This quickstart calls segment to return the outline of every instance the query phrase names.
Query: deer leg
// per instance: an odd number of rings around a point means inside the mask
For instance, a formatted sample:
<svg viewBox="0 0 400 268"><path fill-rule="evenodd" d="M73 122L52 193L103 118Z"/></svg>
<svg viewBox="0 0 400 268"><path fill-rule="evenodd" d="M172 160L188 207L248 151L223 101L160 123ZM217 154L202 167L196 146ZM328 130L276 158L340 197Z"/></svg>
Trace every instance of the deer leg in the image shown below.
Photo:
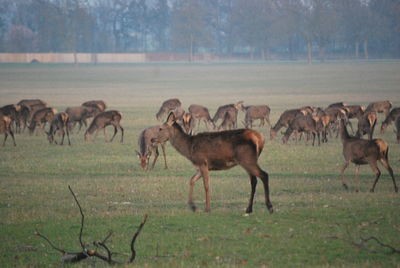
<svg viewBox="0 0 400 268"><path fill-rule="evenodd" d="M71 145L69 134L69 131L67 127L66 128L66 132L69 145Z"/></svg>
<svg viewBox="0 0 400 268"><path fill-rule="evenodd" d="M62 129L61 128L62 132L62 136L60 145L63 145L64 140L65 136L65 131Z"/></svg>
<svg viewBox="0 0 400 268"><path fill-rule="evenodd" d="M116 126L114 125L113 124L114 128L114 133L111 139L110 140L111 143L116 135L117 131L118 131Z"/></svg>
<svg viewBox="0 0 400 268"><path fill-rule="evenodd" d="M360 179L359 177L360 165L356 165L355 172L355 178L357 185L356 192L359 192L360 188Z"/></svg>
<svg viewBox="0 0 400 268"><path fill-rule="evenodd" d="M13 145L16 146L15 137L14 139L14 134L10 129L10 132L9 133L13 140Z"/></svg>
<svg viewBox="0 0 400 268"><path fill-rule="evenodd" d="M209 172L208 167L207 165L203 165L201 166L200 167L200 171L203 178L203 182L205 193L205 212L210 212L211 208L210 207L210 203L211 199L210 196L209 177Z"/></svg>
<svg viewBox="0 0 400 268"><path fill-rule="evenodd" d="M5 146L5 142L6 142L8 135L7 131L6 133L5 131L4 135L3 148Z"/></svg>
<svg viewBox="0 0 400 268"><path fill-rule="evenodd" d="M345 169L349 166L349 162L347 159L343 166L340 173L341 175L341 179L343 187L347 190L348 190L348 187L345 181L344 174Z"/></svg>
<svg viewBox="0 0 400 268"><path fill-rule="evenodd" d="M168 169L166 158L165 147L165 143L161 143L161 146L163 154L165 166L165 169Z"/></svg>
<svg viewBox="0 0 400 268"><path fill-rule="evenodd" d="M189 187L189 192L188 203L190 207L193 212L196 210L196 207L193 201L193 191L195 183L200 179L202 175L199 169L193 176L190 180Z"/></svg>
<svg viewBox="0 0 400 268"><path fill-rule="evenodd" d="M394 189L396 193L398 192L398 188L396 184L394 176L393 171L387 159L386 160L385 158L380 160L383 166L386 168L390 175L392 179L394 187Z"/></svg>
<svg viewBox="0 0 400 268"><path fill-rule="evenodd" d="M121 138L120 142L123 143L124 134L124 130L122 126L120 125L118 125L120 129L121 133Z"/></svg>
<svg viewBox="0 0 400 268"><path fill-rule="evenodd" d="M376 177L372 187L370 190L370 192L374 192L375 187L378 181L381 174L381 173L378 167L377 166L377 162L375 161L373 161L369 163L371 167L371 168L376 175Z"/></svg>
<svg viewBox="0 0 400 268"><path fill-rule="evenodd" d="M249 160L245 160L239 164L251 175L249 176L254 176L259 178L262 180L264 188L265 200L266 205L269 212L273 214L273 208L269 195L269 177L268 173L261 169L256 162L256 158L254 162L253 161L249 162Z"/></svg>
<svg viewBox="0 0 400 268"><path fill-rule="evenodd" d="M159 155L158 146L155 148L155 154L154 159L152 165L150 169L153 169L155 165L157 159Z"/></svg>
<svg viewBox="0 0 400 268"><path fill-rule="evenodd" d="M253 175L249 174L250 176L251 189L251 193L248 206L246 210L246 214L252 213L253 207L254 196L255 194L257 182L257 177Z"/></svg>

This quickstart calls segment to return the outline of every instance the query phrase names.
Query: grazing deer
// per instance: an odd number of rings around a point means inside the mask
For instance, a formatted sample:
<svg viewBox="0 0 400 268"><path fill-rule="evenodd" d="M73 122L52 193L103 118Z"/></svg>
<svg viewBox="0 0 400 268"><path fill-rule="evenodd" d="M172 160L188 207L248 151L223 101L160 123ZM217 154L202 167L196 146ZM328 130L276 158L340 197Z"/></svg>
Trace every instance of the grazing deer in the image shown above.
<svg viewBox="0 0 400 268"><path fill-rule="evenodd" d="M197 120L197 125L198 129L200 126L200 122L203 121L208 131L210 125L212 129L215 129L216 127L213 121L210 116L208 108L205 107L201 105L193 104L189 106L188 110L192 117L194 121L193 124L193 129L195 126Z"/></svg>
<svg viewBox="0 0 400 268"><path fill-rule="evenodd" d="M32 135L37 127L41 127L44 132L45 123L50 122L53 120L54 116L57 112L55 109L51 108L45 108L35 112L35 113L32 117L30 124L28 127L29 131L29 134Z"/></svg>
<svg viewBox="0 0 400 268"><path fill-rule="evenodd" d="M318 136L318 145L320 145L320 133L317 128L317 123L310 114L305 115L301 113L300 113L290 122L288 127L282 139L284 144L286 144L289 138L293 132L298 133L304 132L308 134L310 132L313 136L313 141L312 145L314 146L315 142L315 137Z"/></svg>
<svg viewBox="0 0 400 268"><path fill-rule="evenodd" d="M168 114L170 112L174 110L178 107L181 107L181 103L179 99L175 98L171 98L173 99L169 99L163 102L159 110L156 115L157 120L159 120L160 121L164 115L164 114Z"/></svg>
<svg viewBox="0 0 400 268"><path fill-rule="evenodd" d="M48 140L50 144L54 144L52 143L58 144L54 137L56 133L56 132L60 132L62 136L60 145L63 145L65 134L67 134L68 144L71 145L70 139L69 136L68 124L69 118L68 114L64 112L62 112L56 114L51 122L50 127L48 132L46 132Z"/></svg>
<svg viewBox="0 0 400 268"><path fill-rule="evenodd" d="M19 123L18 116L21 109L21 107L20 105L10 104L2 107L0 107L0 113L6 116L10 117L11 121L12 121L11 124L12 126L14 122L16 127L16 129L19 125Z"/></svg>
<svg viewBox="0 0 400 268"><path fill-rule="evenodd" d="M260 123L259 127L265 126L264 125L266 121L271 128L270 119L269 121L270 112L270 108L266 105L251 105L249 106L242 106L242 111L245 112L245 118L243 123L246 128L252 128L253 121L259 119Z"/></svg>
<svg viewBox="0 0 400 268"><path fill-rule="evenodd" d="M13 132L11 128L12 121L10 117L2 114L0 112L0 133L4 133L4 138L3 145L4 147L8 136L9 135L12 137L14 146L16 146L16 144Z"/></svg>
<svg viewBox="0 0 400 268"><path fill-rule="evenodd" d="M156 161L159 155L158 146L158 142L152 142L152 139L156 138L160 130L160 126L154 126L144 129L140 134L138 140L139 151L135 150L140 161L140 164L143 170L148 170L151 155L154 153L154 159L150 169L154 168ZM160 143L162 150L164 159L165 169L168 169L166 158L165 149L165 142Z"/></svg>
<svg viewBox="0 0 400 268"><path fill-rule="evenodd" d="M101 112L105 111L107 107L106 103L102 100L90 100L92 101L87 101L81 104L82 106L86 106L89 107L93 106Z"/></svg>
<svg viewBox="0 0 400 268"><path fill-rule="evenodd" d="M385 101L381 101L373 102L368 105L366 109L366 112L369 112L384 113L386 117L388 116L391 108L392 108L392 104L390 101L386 100Z"/></svg>
<svg viewBox="0 0 400 268"><path fill-rule="evenodd" d="M224 118L224 119L220 126L218 127L218 131L225 130L230 130L235 128L236 117L237 115L236 111L232 110L229 110L225 113Z"/></svg>
<svg viewBox="0 0 400 268"><path fill-rule="evenodd" d="M377 120L377 114L374 112L366 112L363 116L358 119L358 129L355 136L359 138L366 134L368 134L369 141L370 140L372 140L373 136L373 134Z"/></svg>
<svg viewBox="0 0 400 268"><path fill-rule="evenodd" d="M280 116L276 124L271 128L270 133L270 138L271 140L275 138L277 136L277 132L283 127L288 127L291 121L299 114L304 114L301 109L292 109L290 110L285 110Z"/></svg>
<svg viewBox="0 0 400 268"><path fill-rule="evenodd" d="M395 122L398 117L400 117L400 107L395 107L397 108L393 108L385 119L382 123L381 128L381 133L383 134L387 127L393 122Z"/></svg>
<svg viewBox="0 0 400 268"><path fill-rule="evenodd" d="M79 106L69 107L64 111L68 114L69 118L69 130L73 130L71 129L78 123L79 125L78 134L81 129L83 124L86 128L87 126L87 119L96 115L101 112L98 106Z"/></svg>
<svg viewBox="0 0 400 268"><path fill-rule="evenodd" d="M119 124L122 118L122 114L118 111L114 110L110 110L108 111L102 112L95 116L95 117L86 131L84 135L85 141L89 141L89 135L92 135L96 130L95 136L97 136L98 132L102 129L103 129L105 138L106 143L107 142L106 131L106 127L110 125L114 126L114 133L112 137L108 142L112 142L117 133L118 129L122 130L121 131L121 142L122 144L124 135L124 131L123 127Z"/></svg>
<svg viewBox="0 0 400 268"><path fill-rule="evenodd" d="M163 142L169 140L172 146L181 154L191 161L197 169L197 171L190 181L189 196L188 203L191 209L195 211L196 207L193 201L193 190L195 183L202 177L205 190L205 197L206 201L205 208L206 213L210 211L209 170L226 170L238 165L242 166L246 170L250 177L251 187L251 193L246 213L252 213L253 201L257 183L257 176L261 179L264 185L265 197L266 206L271 214L274 211L269 197L269 178L268 174L260 168L257 162L259 156L264 146L264 137L259 133L253 130L247 129L241 129L218 132L206 132L191 136L185 133L182 129L176 122L174 115L170 114L164 124L160 127L160 131L157 137L154 141Z"/></svg>
<svg viewBox="0 0 400 268"><path fill-rule="evenodd" d="M388 156L388 152L389 148L387 143L381 139L366 140L355 137L349 135L343 119L340 122L340 135L343 146L343 155L345 159L345 163L341 170L341 178L342 184L345 189L349 189L344 178L344 171L352 161L356 166L356 170L355 177L357 181L357 187L356 191L358 192L360 187L360 182L358 177L360 165L369 164L376 176L370 192L374 192L375 187L381 174L376 161L380 161L384 167L388 170L393 182L395 192L398 192L398 190L393 173L393 171L389 163Z"/></svg>
<svg viewBox="0 0 400 268"><path fill-rule="evenodd" d="M225 116L225 112L226 114L228 111L232 114L230 115L234 115L234 128L238 127L237 126L237 114L239 109L242 109L243 103L243 101L239 101L238 103L234 104L230 104L224 105L219 107L212 120L214 123L214 125L216 125L218 120L224 120Z"/></svg>
<svg viewBox="0 0 400 268"><path fill-rule="evenodd" d="M31 109L32 106L35 105L39 104L45 107L47 106L47 103L39 99L24 99L20 101L16 104L19 105L24 105Z"/></svg>
<svg viewBox="0 0 400 268"><path fill-rule="evenodd" d="M34 104L28 107L30 112L29 115L28 122L30 123L34 114L38 111L46 108L50 108L46 104L36 103L38 104Z"/></svg>

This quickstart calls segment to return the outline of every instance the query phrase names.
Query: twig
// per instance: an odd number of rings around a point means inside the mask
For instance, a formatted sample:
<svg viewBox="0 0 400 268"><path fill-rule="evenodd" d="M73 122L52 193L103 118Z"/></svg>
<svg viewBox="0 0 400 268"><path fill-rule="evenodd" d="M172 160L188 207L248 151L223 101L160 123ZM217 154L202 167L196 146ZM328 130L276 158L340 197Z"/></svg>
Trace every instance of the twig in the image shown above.
<svg viewBox="0 0 400 268"><path fill-rule="evenodd" d="M70 185L68 185L68 187L70 191L74 198L74 199L78 206L80 211L81 217L81 224L79 236L79 241L82 248L82 250L86 251L85 250L85 246L82 240L82 236L84 224L84 216L83 211L77 198Z"/></svg>
<svg viewBox="0 0 400 268"><path fill-rule="evenodd" d="M373 240L377 242L381 247L384 247L389 249L392 251L389 253L393 254L398 253L396 254L400 254L400 250L393 247L393 246L386 244L385 244L382 242L377 238L373 236L367 238L363 238L361 237L362 242L365 243L363 242L367 243L368 241Z"/></svg>
<svg viewBox="0 0 400 268"><path fill-rule="evenodd" d="M131 252L132 252L131 256L129 260L129 263L132 263L134 260L136 256L136 252L134 248L134 244L143 227L147 220L148 216L149 215L145 214L143 221L142 221L133 237L131 243Z"/></svg>

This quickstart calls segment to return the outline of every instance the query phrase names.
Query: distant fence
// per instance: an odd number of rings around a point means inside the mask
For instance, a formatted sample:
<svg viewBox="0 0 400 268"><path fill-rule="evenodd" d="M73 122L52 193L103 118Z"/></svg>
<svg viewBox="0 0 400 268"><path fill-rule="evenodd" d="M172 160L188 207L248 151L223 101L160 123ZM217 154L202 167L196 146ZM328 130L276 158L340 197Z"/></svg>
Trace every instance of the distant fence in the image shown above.
<svg viewBox="0 0 400 268"><path fill-rule="evenodd" d="M189 57L188 54L162 53L0 53L0 63L31 63L35 62L46 63L141 63L148 62L171 61L188 61ZM195 61L208 61L218 59L214 54L196 54L193 59Z"/></svg>

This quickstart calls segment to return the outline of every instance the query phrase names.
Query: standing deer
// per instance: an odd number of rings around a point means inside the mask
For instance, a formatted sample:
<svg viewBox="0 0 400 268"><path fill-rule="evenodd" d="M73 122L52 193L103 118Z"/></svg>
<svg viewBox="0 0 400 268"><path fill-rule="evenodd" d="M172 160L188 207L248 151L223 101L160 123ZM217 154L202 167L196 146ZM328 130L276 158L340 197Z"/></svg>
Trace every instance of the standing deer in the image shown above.
<svg viewBox="0 0 400 268"><path fill-rule="evenodd" d="M178 107L181 107L181 103L179 99L175 98L171 98L173 99L169 99L163 102L159 110L156 115L157 120L161 120L165 113L166 114L170 114L168 113L174 110Z"/></svg>
<svg viewBox="0 0 400 268"><path fill-rule="evenodd" d="M356 170L355 177L357 181L357 187L356 191L358 192L360 187L360 182L358 177L359 173L360 165L369 164L376 176L370 192L374 192L375 187L381 174L376 161L380 161L384 167L388 170L393 182L395 192L398 192L398 190L393 173L393 171L389 163L388 156L388 152L389 148L387 143L381 139L366 140L355 137L349 135L343 119L340 122L340 135L343 146L343 155L345 159L345 163L341 170L341 178L342 184L345 189L349 189L344 178L344 171L352 161L356 166Z"/></svg>
<svg viewBox="0 0 400 268"><path fill-rule="evenodd" d="M266 105L251 105L249 106L242 106L242 111L245 112L245 118L243 123L246 128L252 128L252 124L254 120L260 120L260 124L259 127L265 126L264 125L266 121L270 127L271 126L269 118L270 112L270 108Z"/></svg>
<svg viewBox="0 0 400 268"><path fill-rule="evenodd" d="M377 120L377 114L374 112L366 112L362 117L358 118L358 129L355 136L359 138L366 134L368 134L368 137L371 141L373 137L373 134Z"/></svg>
<svg viewBox="0 0 400 268"><path fill-rule="evenodd" d="M28 107L29 108L30 108L34 105L41 104L43 106L47 106L47 103L39 99L24 99L20 101L16 104L19 105L24 105Z"/></svg>
<svg viewBox="0 0 400 268"><path fill-rule="evenodd" d="M203 121L208 131L209 128L209 124L212 128L213 129L217 128L216 127L213 121L210 116L208 108L205 107L201 105L193 104L189 106L188 110L192 117L194 121L193 124L193 129L196 124L197 124L198 129L200 126L200 122Z"/></svg>
<svg viewBox="0 0 400 268"><path fill-rule="evenodd" d="M106 103L102 100L90 100L92 101L87 101L83 103L82 102L82 106L86 106L89 107L93 106L97 108L101 112L105 111L107 107Z"/></svg>
<svg viewBox="0 0 400 268"><path fill-rule="evenodd" d="M12 125L15 123L16 130L19 126L19 122L18 118L21 108L21 106L20 105L10 104L2 107L0 107L0 113L6 116L10 117L11 121L12 121L11 124Z"/></svg>
<svg viewBox="0 0 400 268"><path fill-rule="evenodd" d="M398 117L400 117L400 107L395 107L397 108L393 108L385 119L382 123L381 128L381 133L383 134L387 127L393 122L395 122Z"/></svg>
<svg viewBox="0 0 400 268"><path fill-rule="evenodd" d="M148 170L151 155L154 153L154 159L150 169L154 168L156 161L159 155L158 146L158 142L152 142L152 139L156 138L160 130L160 126L154 126L144 129L140 134L138 140L139 151L135 150L140 161L140 164L143 170ZM166 158L165 149L165 142L160 143L162 150L164 159L165 169L168 169Z"/></svg>
<svg viewBox="0 0 400 268"><path fill-rule="evenodd" d="M16 146L16 144L13 132L11 128L11 125L12 121L10 117L2 114L0 112L0 133L2 133L4 134L4 138L3 145L4 147L8 136L9 135L12 137L14 146Z"/></svg>
<svg viewBox="0 0 400 268"><path fill-rule="evenodd" d="M313 136L313 140L312 145L314 146L315 142L315 138L317 135L318 139L318 145L320 145L320 133L317 128L317 124L316 120L314 120L312 116L308 114L304 115L300 113L290 122L288 127L284 135L283 139L283 143L286 144L289 138L293 132L298 133L304 132L308 134L311 133Z"/></svg>
<svg viewBox="0 0 400 268"><path fill-rule="evenodd" d="M209 185L209 170L226 170L238 165L242 166L246 170L250 177L251 187L251 193L246 213L252 213L253 201L257 183L257 176L261 179L264 185L265 199L266 205L270 213L274 211L269 196L269 178L268 174L260 168L257 162L259 156L264 146L264 137L259 133L253 130L247 129L241 129L218 132L206 132L191 136L185 133L182 129L176 122L174 115L170 114L164 124L160 127L160 131L157 137L153 141L164 142L168 139L171 144L177 151L188 159L193 163L197 170L195 174L190 181L189 196L188 203L191 209L195 211L196 207L193 201L193 189L196 182L202 177L205 190L205 211L210 213L210 205L211 199Z"/></svg>
<svg viewBox="0 0 400 268"><path fill-rule="evenodd" d="M383 101L372 102L367 106L366 111L367 112L369 112L384 113L386 117L389 115L390 110L392 106L392 103L388 100Z"/></svg>
<svg viewBox="0 0 400 268"><path fill-rule="evenodd" d="M86 131L84 135L85 141L89 141L89 135L92 135L96 130L95 136L97 136L98 132L103 128L106 143L107 141L106 130L105 128L111 124L114 128L114 133L112 137L108 142L112 142L117 133L118 129L122 130L121 131L121 142L122 144L124 135L124 131L123 127L119 124L122 118L122 114L118 111L114 110L110 110L108 111L102 112L100 113L96 116L95 117Z"/></svg>
<svg viewBox="0 0 400 268"><path fill-rule="evenodd" d="M29 134L32 135L37 127L41 127L41 128L44 132L45 123L50 122L53 120L54 116L57 112L55 109L51 108L45 108L35 112L35 114L33 114L30 124L28 127L29 131Z"/></svg>
<svg viewBox="0 0 400 268"><path fill-rule="evenodd" d="M230 130L235 128L235 124L237 116L237 114L235 110L229 110L225 113L224 118L221 124L218 128L218 131L225 130Z"/></svg>
<svg viewBox="0 0 400 268"><path fill-rule="evenodd" d="M79 133L82 127L82 125L87 126L87 119L96 115L101 112L100 109L97 105L87 106L85 106L81 105L83 106L78 106L70 107L66 108L65 112L68 114L69 118L69 130L72 130L77 123L79 124L79 128L77 132L78 133Z"/></svg>
<svg viewBox="0 0 400 268"><path fill-rule="evenodd" d="M293 119L299 114L304 114L301 109L293 109L289 110L285 110L280 116L276 124L271 128L270 133L270 138L271 140L275 138L277 136L277 132L283 127L288 127L288 126Z"/></svg>
<svg viewBox="0 0 400 268"><path fill-rule="evenodd" d="M219 107L212 120L216 126L218 120L224 120L225 116L225 115L228 111L232 114L230 115L234 115L234 128L238 127L237 126L237 114L239 109L242 109L243 103L243 101L239 101L238 103L234 104L230 104L224 105Z"/></svg>
<svg viewBox="0 0 400 268"><path fill-rule="evenodd" d="M69 136L68 124L69 118L68 114L64 112L62 112L56 114L51 122L50 127L48 132L46 132L48 140L50 144L54 144L52 143L58 144L54 137L56 133L56 132L60 132L62 136L60 145L63 145L65 134L67 134L68 144L71 145L70 139Z"/></svg>

